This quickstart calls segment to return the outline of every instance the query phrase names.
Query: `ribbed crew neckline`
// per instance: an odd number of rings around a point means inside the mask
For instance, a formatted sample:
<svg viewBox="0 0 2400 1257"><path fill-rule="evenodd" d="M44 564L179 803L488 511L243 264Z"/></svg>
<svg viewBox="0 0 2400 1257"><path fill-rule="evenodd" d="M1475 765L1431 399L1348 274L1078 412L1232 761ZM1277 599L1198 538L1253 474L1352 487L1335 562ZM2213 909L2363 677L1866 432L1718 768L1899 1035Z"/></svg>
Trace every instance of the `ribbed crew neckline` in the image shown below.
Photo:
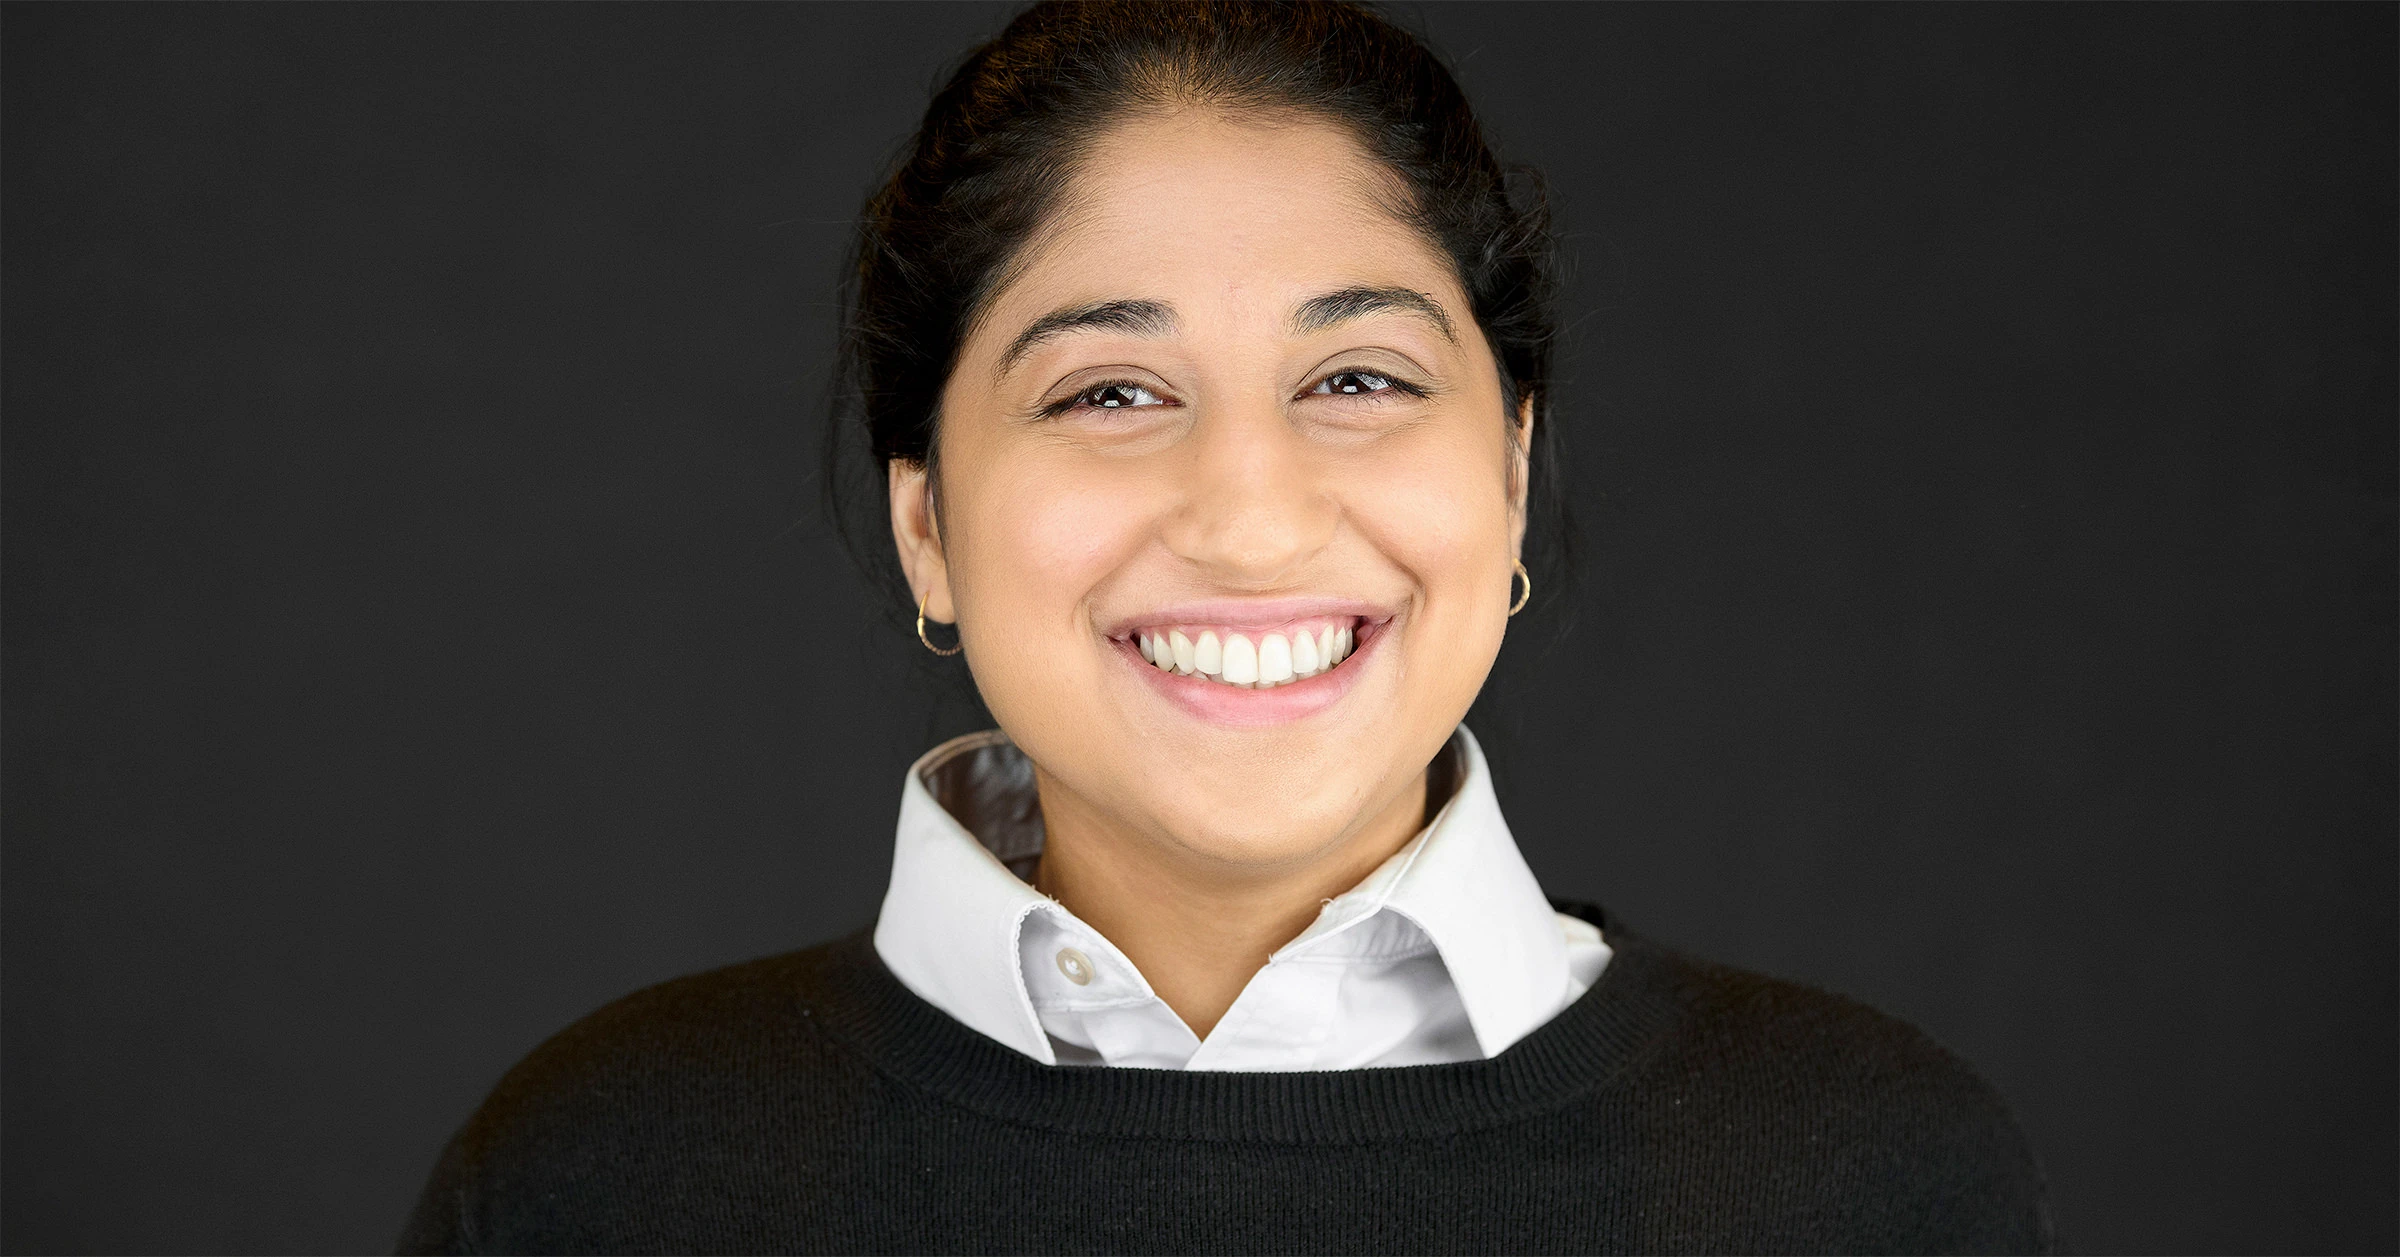
<svg viewBox="0 0 2400 1257"><path fill-rule="evenodd" d="M1137 1068L1042 1065L970 1029L909 991L876 956L869 931L856 934L829 947L823 1003L810 1009L812 1019L898 1080L989 1117L1054 1131L1153 1139L1311 1144L1410 1139L1495 1125L1572 1103L1636 1062L1683 1010L1685 985L1674 980L1675 961L1593 905L1561 902L1553 906L1598 925L1617 953L1594 987L1544 1025L1492 1059L1457 1063L1300 1072L1195 1072Z"/></svg>

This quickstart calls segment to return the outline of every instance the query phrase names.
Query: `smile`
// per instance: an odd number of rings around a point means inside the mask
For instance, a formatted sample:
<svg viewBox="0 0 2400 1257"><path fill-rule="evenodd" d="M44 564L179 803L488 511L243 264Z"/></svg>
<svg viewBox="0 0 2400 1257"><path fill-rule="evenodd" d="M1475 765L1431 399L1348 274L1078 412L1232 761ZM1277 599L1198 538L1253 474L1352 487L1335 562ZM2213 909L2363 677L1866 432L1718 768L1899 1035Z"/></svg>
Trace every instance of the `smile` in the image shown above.
<svg viewBox="0 0 2400 1257"><path fill-rule="evenodd" d="M1240 630L1199 625L1152 626L1134 634L1141 657L1162 672L1194 677L1236 688L1267 689L1311 678L1335 668L1351 655L1356 643L1358 617L1344 616L1297 621L1272 631Z"/></svg>

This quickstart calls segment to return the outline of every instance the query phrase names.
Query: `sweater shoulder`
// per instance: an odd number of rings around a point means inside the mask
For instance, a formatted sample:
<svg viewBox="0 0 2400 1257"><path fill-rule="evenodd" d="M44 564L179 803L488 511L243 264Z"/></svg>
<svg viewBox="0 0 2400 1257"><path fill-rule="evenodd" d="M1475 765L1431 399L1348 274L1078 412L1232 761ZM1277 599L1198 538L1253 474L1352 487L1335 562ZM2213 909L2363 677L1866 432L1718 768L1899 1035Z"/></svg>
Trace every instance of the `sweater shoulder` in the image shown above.
<svg viewBox="0 0 2400 1257"><path fill-rule="evenodd" d="M1876 1078L1910 1083L1979 1107L1998 1102L1998 1095L1968 1062L1913 1024L1852 997L1808 984L1703 959L1648 944L1662 954L1691 1016L1685 1031L1713 1056L1841 1077Z"/></svg>
<svg viewBox="0 0 2400 1257"><path fill-rule="evenodd" d="M813 1055L821 1040L815 1014L822 977L841 944L830 943L674 978L624 995L581 1017L544 1040L507 1071L477 1113L478 1120L502 1125L533 1118L554 1106L599 1093L622 1096L652 1084L688 1085L696 1078L734 1079L745 1073L787 1066L794 1055Z"/></svg>
<svg viewBox="0 0 2400 1257"><path fill-rule="evenodd" d="M529 1218L529 1203L576 1196L560 1190L565 1181L619 1175L658 1148L689 1147L692 1135L741 1138L735 1127L774 1109L773 1102L797 1090L837 1094L859 1062L829 1046L819 1024L817 1002L826 975L850 939L680 977L623 995L554 1033L509 1069L446 1146L400 1238L400 1252L467 1252L523 1247L507 1238L529 1226L567 1235L594 1221L587 1201L577 1217Z"/></svg>
<svg viewBox="0 0 2400 1257"><path fill-rule="evenodd" d="M1655 949L1686 1010L1673 1049L1646 1073L1669 1090L1685 1121L1710 1120L1770 1146L1776 1164L1804 1167L1832 1204L1826 1214L1865 1212L1845 1233L1872 1233L1917 1251L2051 1251L2054 1235L2044 1172L2005 1098L1975 1067L1915 1025L1853 998L1801 983L1690 957L1645 943Z"/></svg>
<svg viewBox="0 0 2400 1257"><path fill-rule="evenodd" d="M539 1044L504 1076L499 1092L586 1085L600 1080L686 1070L698 1061L743 1060L746 1051L814 1037L813 1018L822 976L840 944L829 943L674 978L624 995L575 1020Z"/></svg>

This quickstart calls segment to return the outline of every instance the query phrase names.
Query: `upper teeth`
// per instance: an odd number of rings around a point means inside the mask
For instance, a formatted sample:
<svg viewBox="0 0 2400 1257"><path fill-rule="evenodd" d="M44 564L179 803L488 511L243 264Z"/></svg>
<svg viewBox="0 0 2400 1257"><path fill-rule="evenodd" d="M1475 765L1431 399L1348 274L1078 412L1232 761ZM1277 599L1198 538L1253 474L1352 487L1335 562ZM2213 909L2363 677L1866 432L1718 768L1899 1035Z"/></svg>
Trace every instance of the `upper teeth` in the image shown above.
<svg viewBox="0 0 2400 1257"><path fill-rule="evenodd" d="M1138 645L1143 658L1162 670L1247 688L1267 688L1314 676L1339 664L1353 651L1354 633L1352 626L1326 624L1313 632L1303 629L1254 635L1229 631L1221 637L1215 630L1198 630L1196 638L1179 629L1139 632Z"/></svg>

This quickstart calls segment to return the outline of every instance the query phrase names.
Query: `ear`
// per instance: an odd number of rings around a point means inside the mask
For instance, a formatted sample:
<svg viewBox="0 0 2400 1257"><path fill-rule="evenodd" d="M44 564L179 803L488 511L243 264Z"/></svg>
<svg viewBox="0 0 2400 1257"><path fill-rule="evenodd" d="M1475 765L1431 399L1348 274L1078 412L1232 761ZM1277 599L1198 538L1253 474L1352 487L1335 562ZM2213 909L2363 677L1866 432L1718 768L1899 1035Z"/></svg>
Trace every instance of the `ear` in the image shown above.
<svg viewBox="0 0 2400 1257"><path fill-rule="evenodd" d="M957 619L947 579L947 570L927 465L893 458L887 462L890 517L898 556L914 598L922 598L925 617L948 624Z"/></svg>
<svg viewBox="0 0 2400 1257"><path fill-rule="evenodd" d="M1536 408L1535 397L1529 393L1520 402L1515 420L1510 429L1510 467L1509 486L1511 499L1512 553L1521 558L1523 537L1526 529L1531 471L1530 465Z"/></svg>

